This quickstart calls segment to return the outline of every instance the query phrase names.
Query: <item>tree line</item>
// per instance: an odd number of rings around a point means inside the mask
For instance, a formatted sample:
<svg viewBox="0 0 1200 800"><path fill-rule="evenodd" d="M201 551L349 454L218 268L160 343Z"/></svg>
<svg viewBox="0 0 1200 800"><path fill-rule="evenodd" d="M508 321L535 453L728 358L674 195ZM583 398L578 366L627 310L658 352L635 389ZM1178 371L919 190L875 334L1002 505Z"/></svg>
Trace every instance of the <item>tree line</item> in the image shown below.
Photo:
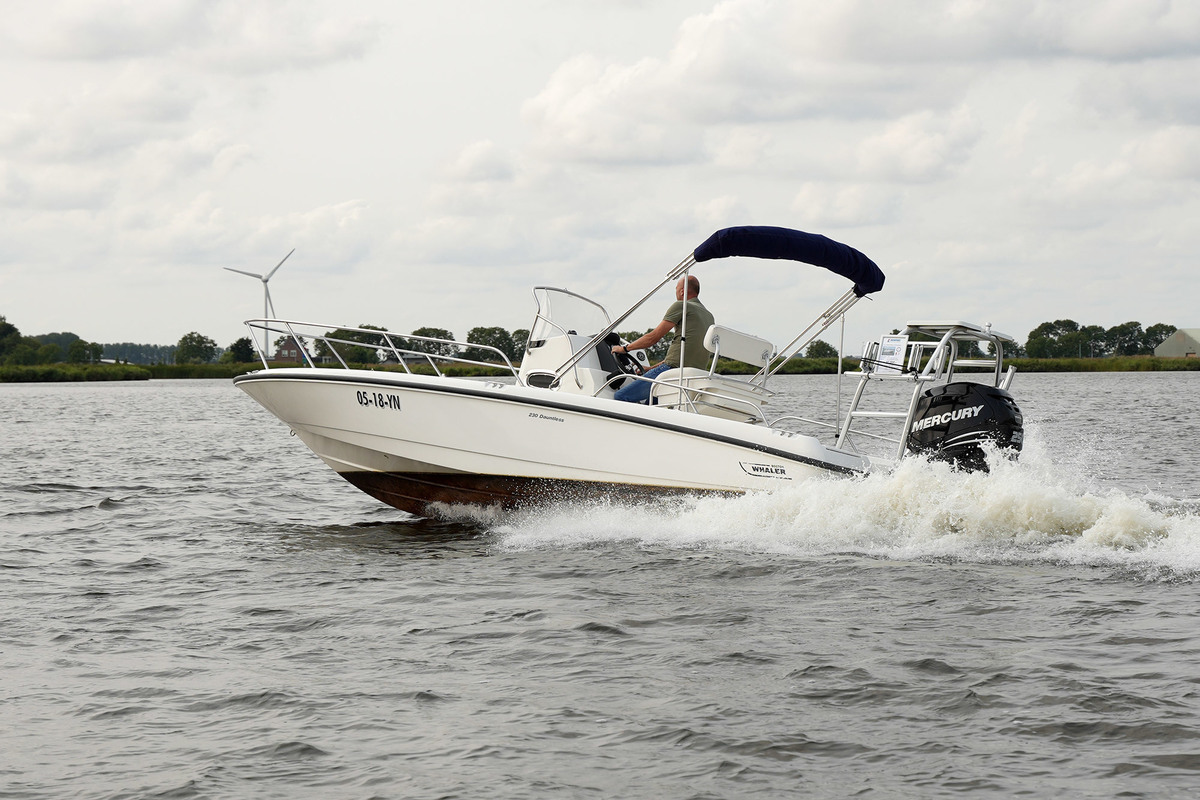
<svg viewBox="0 0 1200 800"><path fill-rule="evenodd" d="M103 345L85 341L73 333L52 333L34 337L22 335L17 327L0 314L0 365L29 366L42 364L67 363L79 364L99 362L103 356Z"/></svg>
<svg viewBox="0 0 1200 800"><path fill-rule="evenodd" d="M166 364L174 364L176 345L163 345L125 342L120 343L103 343L103 359L112 361L143 365Z"/></svg>
<svg viewBox="0 0 1200 800"><path fill-rule="evenodd" d="M30 366L60 364L92 364L107 361L143 365L182 363L206 363L224 355L226 351L216 346L213 341L196 333L185 335L177 345L90 342L71 332L57 332L32 336L23 335L17 327L0 314L0 366ZM253 360L254 354L247 338L244 362ZM183 354L188 361L176 361L180 345L188 345Z"/></svg>
<svg viewBox="0 0 1200 800"><path fill-rule="evenodd" d="M1082 326L1073 320L1064 319L1040 324L1029 333L1022 355L1032 358L1095 358L1111 356L1152 355L1156 347L1177 331L1175 326L1162 323L1157 323L1143 329L1141 322L1131 321L1107 329L1096 325Z"/></svg>
<svg viewBox="0 0 1200 800"><path fill-rule="evenodd" d="M468 334L466 342L482 346L478 348L464 348L448 343L456 340L454 334L447 329L432 327L419 328L406 335L391 334L385 328L364 324L358 330L338 329L330 337L362 344L339 346L339 352L347 362L370 363L386 357L386 332L397 349L448 356L455 356L477 361L499 361L495 351L501 352L515 363L519 361L529 337L529 330L520 329L509 332L499 327L475 327ZM1132 321L1108 328L1092 325L1083 327L1071 319L1041 323L1031 331L1024 345L1018 343L1005 348L1008 357L1063 358L1151 355L1156 347L1177 331L1175 326L1159 322L1144 328L1140 322ZM804 354L807 358L837 358L837 348L821 340L810 343ZM665 357L670 342L669 336L647 350L651 364ZM311 354L320 359L335 360L326 343L319 340ZM633 341L648 331L627 331L618 333L625 341ZM277 349L287 344L287 336L276 340ZM243 342L249 348L249 339Z"/></svg>
<svg viewBox="0 0 1200 800"><path fill-rule="evenodd" d="M102 344L86 341L72 332L25 336L0 314L0 365L30 365L64 363L94 363L104 360L146 365L160 364L249 363L258 359L253 344L246 336L221 349L214 340L197 332L185 333L175 345L160 345L125 343ZM514 363L520 362L529 337L528 329L507 330L496 326L471 328L463 346L452 344L457 338L446 328L420 327L407 334L393 334L385 328L364 323L357 329L337 329L329 337L351 343L337 345L339 356L349 363L376 363L391 359L384 333L402 351L457 357L475 361L501 362L500 353ZM1007 347L1006 355L1034 358L1089 358L1147 355L1177 330L1175 326L1158 322L1145 328L1136 320L1107 328L1063 319L1040 324L1030 332L1025 344ZM310 357L323 361L337 361L327 342L318 339L312 347L282 337L273 342L276 351L295 345L303 347ZM811 358L837 357L836 348L820 340L812 343L804 355ZM670 340L668 336L647 351L653 364L664 357ZM618 335L630 342L649 331L625 331Z"/></svg>

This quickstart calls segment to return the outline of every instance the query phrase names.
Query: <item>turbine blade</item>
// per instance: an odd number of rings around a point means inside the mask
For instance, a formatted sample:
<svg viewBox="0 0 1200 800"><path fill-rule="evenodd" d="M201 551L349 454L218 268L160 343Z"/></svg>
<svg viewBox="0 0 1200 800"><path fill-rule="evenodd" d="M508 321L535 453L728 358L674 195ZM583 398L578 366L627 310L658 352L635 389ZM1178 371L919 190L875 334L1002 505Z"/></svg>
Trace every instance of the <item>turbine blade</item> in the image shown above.
<svg viewBox="0 0 1200 800"><path fill-rule="evenodd" d="M293 248L266 276L263 280L265 281L270 279L273 275L291 255L295 252L295 248Z"/></svg>
<svg viewBox="0 0 1200 800"><path fill-rule="evenodd" d="M254 277L260 280L265 280L261 274L253 273L245 271L227 267L225 267L226 270L245 275L249 276Z"/></svg>
<svg viewBox="0 0 1200 800"><path fill-rule="evenodd" d="M276 314L270 294L265 281L264 282L265 300L265 304L269 312L268 316L271 318L276 318Z"/></svg>

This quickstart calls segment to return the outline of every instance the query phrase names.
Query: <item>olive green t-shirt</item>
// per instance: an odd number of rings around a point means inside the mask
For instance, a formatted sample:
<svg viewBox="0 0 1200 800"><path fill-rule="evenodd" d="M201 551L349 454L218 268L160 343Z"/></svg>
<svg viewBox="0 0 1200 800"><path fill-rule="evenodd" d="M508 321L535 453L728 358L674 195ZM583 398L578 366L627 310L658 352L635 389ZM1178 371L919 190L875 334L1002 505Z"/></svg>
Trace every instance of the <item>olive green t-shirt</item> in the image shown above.
<svg viewBox="0 0 1200 800"><path fill-rule="evenodd" d="M686 302L687 316L686 325L681 325L685 305L683 301L674 301L662 318L676 325L675 333L664 362L673 367L680 367L680 357L681 341L679 333L685 326L687 342L685 350L686 360L683 366L705 369L711 364L711 354L704 348L703 341L708 329L714 322L713 316L698 299L691 299Z"/></svg>

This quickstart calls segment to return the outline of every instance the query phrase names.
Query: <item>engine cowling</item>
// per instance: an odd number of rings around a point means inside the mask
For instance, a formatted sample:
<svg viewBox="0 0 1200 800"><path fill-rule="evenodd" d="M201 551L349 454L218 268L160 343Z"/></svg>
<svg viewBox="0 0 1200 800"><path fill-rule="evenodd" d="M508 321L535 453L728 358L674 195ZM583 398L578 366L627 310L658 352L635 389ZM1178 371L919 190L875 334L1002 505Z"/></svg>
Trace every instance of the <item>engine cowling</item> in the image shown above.
<svg viewBox="0 0 1200 800"><path fill-rule="evenodd" d="M954 382L935 387L923 393L918 402L907 438L908 451L935 459L948 461L960 468L971 471L988 470L983 444L989 442L1014 457L1020 452L1023 442L1023 417L1014 399L1007 391L987 385L965 382Z"/></svg>

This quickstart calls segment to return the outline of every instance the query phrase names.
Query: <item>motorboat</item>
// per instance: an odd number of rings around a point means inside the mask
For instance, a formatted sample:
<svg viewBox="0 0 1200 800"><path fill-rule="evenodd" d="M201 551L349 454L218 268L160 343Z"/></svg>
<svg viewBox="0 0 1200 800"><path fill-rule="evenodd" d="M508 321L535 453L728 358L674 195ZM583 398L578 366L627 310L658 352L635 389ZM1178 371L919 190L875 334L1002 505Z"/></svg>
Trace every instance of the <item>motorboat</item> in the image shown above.
<svg viewBox="0 0 1200 800"><path fill-rule="evenodd" d="M984 469L995 453L1018 453L1023 437L1021 413L1008 390L1016 370L1004 367L1004 349L1013 339L986 326L958 320L917 321L868 345L858 360L857 387L832 421L785 413L774 415L771 382L812 340L839 323L860 299L882 289L885 278L878 266L860 251L821 235L784 228L749 226L716 231L624 312L612 317L601 303L565 288L534 286L535 316L518 364L499 349L470 342L273 318L247 320L254 341L283 337L298 344L303 364L280 367L260 348L263 368L235 378L233 382L279 419L333 470L359 489L396 508L424 516L455 505L515 507L604 496L638 499L651 496L769 491L821 476L854 476L887 467L912 454L947 460L964 469ZM678 332L685 347L704 347L706 368L684 367L648 377L645 351L614 355L615 344L629 344L616 329L662 288L689 275L695 264L733 257L786 260L824 268L848 280L852 286L785 346L723 324L687 332L687 313ZM873 404L867 388L887 381L913 385L899 403ZM651 392L647 403L621 402L613 394L629 381L646 381ZM455 376L464 367L491 370L488 378Z"/></svg>

